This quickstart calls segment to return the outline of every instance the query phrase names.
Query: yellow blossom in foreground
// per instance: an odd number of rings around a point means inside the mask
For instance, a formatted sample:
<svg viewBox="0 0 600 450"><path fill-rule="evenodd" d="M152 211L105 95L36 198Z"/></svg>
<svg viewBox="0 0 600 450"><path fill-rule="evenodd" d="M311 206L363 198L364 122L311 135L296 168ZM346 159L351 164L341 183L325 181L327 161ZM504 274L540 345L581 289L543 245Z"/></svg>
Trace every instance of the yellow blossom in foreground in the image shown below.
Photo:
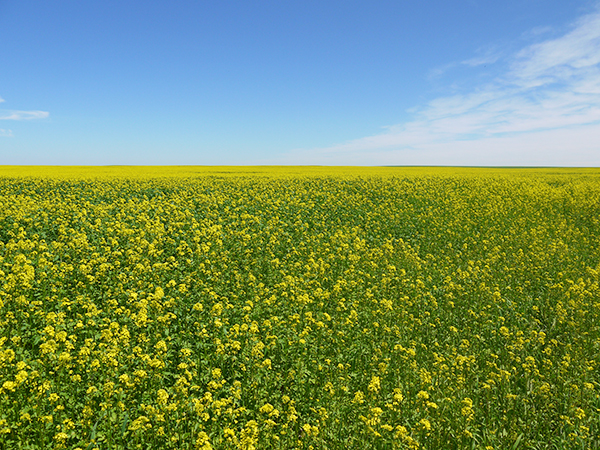
<svg viewBox="0 0 600 450"><path fill-rule="evenodd" d="M7 449L52 447L246 449L390 448L436 450L442 448L533 448L548 441L558 448L592 448L599 433L597 345L600 340L600 271L597 248L600 237L600 169L362 167L31 167L0 167L0 446Z"/></svg>

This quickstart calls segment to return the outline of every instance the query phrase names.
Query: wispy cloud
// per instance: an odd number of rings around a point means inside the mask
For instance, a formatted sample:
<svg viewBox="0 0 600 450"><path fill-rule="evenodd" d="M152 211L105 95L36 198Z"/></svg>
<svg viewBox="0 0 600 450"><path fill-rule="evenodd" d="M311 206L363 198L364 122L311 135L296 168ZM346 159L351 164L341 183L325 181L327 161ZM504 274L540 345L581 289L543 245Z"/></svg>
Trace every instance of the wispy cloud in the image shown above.
<svg viewBox="0 0 600 450"><path fill-rule="evenodd" d="M413 120L388 127L385 133L354 140L326 148L298 151L289 155L288 162L335 164L387 164L512 165L600 165L600 10L580 18L561 36L531 44L503 58L505 69L492 82L472 87L468 92L434 99L426 105L415 110ZM503 53L500 49L461 62L475 70L480 65L498 61Z"/></svg>
<svg viewBox="0 0 600 450"><path fill-rule="evenodd" d="M522 37L525 39L533 37L538 37L540 36L551 32L554 31L554 28L550 26L539 26L531 29L523 33Z"/></svg>
<svg viewBox="0 0 600 450"><path fill-rule="evenodd" d="M36 110L31 111L13 110L8 110L0 109L0 120L24 120L41 119L49 117L49 112ZM0 96L0 104L6 101ZM10 130L3 130L3 132L10 132Z"/></svg>
<svg viewBox="0 0 600 450"><path fill-rule="evenodd" d="M461 62L461 64L473 67L490 64L496 63L502 56L503 52L499 49L495 47L488 47L490 48L481 49L477 52L477 56L468 59Z"/></svg>
<svg viewBox="0 0 600 450"><path fill-rule="evenodd" d="M1 129L0 127L0 137L13 137L12 130L8 129Z"/></svg>
<svg viewBox="0 0 600 450"><path fill-rule="evenodd" d="M22 120L41 119L45 118L49 116L49 112L43 111L26 111L8 110L0 111L0 120Z"/></svg>

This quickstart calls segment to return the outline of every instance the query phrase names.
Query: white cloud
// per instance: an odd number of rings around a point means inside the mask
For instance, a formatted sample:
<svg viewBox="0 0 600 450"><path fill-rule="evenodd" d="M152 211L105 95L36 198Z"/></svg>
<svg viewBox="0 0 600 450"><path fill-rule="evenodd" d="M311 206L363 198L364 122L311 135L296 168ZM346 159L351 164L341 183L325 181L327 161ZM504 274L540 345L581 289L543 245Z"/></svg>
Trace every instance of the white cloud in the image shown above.
<svg viewBox="0 0 600 450"><path fill-rule="evenodd" d="M0 127L0 137L13 137L12 130L8 129L1 129Z"/></svg>
<svg viewBox="0 0 600 450"><path fill-rule="evenodd" d="M471 58L462 62L462 64L474 67L482 65L492 64L498 61L501 55L497 54L498 55L489 55Z"/></svg>
<svg viewBox="0 0 600 450"><path fill-rule="evenodd" d="M24 111L7 110L0 112L0 120L23 120L40 119L45 118L49 116L49 112L43 111Z"/></svg>
<svg viewBox="0 0 600 450"><path fill-rule="evenodd" d="M287 157L286 162L313 164L370 164L518 165L600 165L600 11L579 18L564 35L530 45L507 57L508 67L491 82L473 87L469 92L435 99L415 111L413 120L386 128L385 133L354 140L326 148L295 151ZM494 51L461 63L473 67L497 61L502 51Z"/></svg>
<svg viewBox="0 0 600 450"><path fill-rule="evenodd" d="M0 120L22 120L41 119L49 117L49 112L36 110L32 111L10 110L0 110ZM6 101L0 96L0 104Z"/></svg>
<svg viewBox="0 0 600 450"><path fill-rule="evenodd" d="M494 47L490 47L483 49L483 48L478 51L479 55L475 57L462 61L461 64L473 67L490 64L496 63L502 56L502 52L498 48Z"/></svg>
<svg viewBox="0 0 600 450"><path fill-rule="evenodd" d="M596 13L585 16L579 20L573 30L561 37L532 45L522 50L517 55L508 76L517 84L526 87L533 87L551 83L572 82L580 78L589 79L595 76L597 83L598 65L600 61L600 13Z"/></svg>
<svg viewBox="0 0 600 450"><path fill-rule="evenodd" d="M427 75L428 80L432 80L438 78L442 76L450 70L458 66L458 62L452 62L442 66L431 69Z"/></svg>
<svg viewBox="0 0 600 450"><path fill-rule="evenodd" d="M554 31L554 28L550 26L539 26L531 29L524 33L523 34L522 38L537 37Z"/></svg>

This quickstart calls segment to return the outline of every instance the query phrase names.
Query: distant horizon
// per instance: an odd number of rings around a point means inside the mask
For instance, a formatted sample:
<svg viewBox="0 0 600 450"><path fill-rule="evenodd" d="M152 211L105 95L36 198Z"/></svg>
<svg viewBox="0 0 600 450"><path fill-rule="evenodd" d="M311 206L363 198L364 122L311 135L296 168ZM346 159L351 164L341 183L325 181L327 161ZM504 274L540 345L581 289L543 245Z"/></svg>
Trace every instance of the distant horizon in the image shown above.
<svg viewBox="0 0 600 450"><path fill-rule="evenodd" d="M588 168L592 169L596 168L600 168L600 166L546 166L542 165L538 166L509 166L461 165L420 165L416 164L408 165L347 165L341 164L337 165L331 164L237 164L92 164L88 165L84 164L5 164L0 167L354 167L359 168L396 167L400 168L405 167L426 168L430 167L434 168L438 167L449 168L504 168L508 169L515 168L519 169L536 168L562 168L567 169Z"/></svg>
<svg viewBox="0 0 600 450"><path fill-rule="evenodd" d="M499 169L600 169L600 166L552 166L548 165L530 166L506 165L508 166L478 165L421 165L417 164L409 165L347 165L341 164L337 165L331 164L92 164L2 164L0 169L12 167L17 168L21 167L25 168L32 167L54 167L58 168L62 167L69 168L87 167L91 168L130 167L141 168L146 167L150 168L173 167L197 167L216 168L220 167L229 168L249 168L253 167L276 168L309 168L313 167L318 168L384 168L446 168Z"/></svg>

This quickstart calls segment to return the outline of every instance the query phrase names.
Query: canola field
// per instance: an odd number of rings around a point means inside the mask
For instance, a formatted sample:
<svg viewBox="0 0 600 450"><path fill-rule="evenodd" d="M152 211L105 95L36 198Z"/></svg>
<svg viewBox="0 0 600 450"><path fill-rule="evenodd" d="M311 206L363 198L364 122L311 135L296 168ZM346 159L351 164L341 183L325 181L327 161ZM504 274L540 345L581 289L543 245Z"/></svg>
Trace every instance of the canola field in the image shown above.
<svg viewBox="0 0 600 450"><path fill-rule="evenodd" d="M600 169L321 168L317 167L0 167L0 449L311 449L600 449Z"/></svg>

